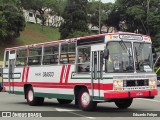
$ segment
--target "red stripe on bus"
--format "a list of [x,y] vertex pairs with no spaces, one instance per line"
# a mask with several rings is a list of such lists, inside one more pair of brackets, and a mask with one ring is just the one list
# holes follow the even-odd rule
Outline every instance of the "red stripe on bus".
[[60,83],[62,83],[63,77],[65,66],[64,64],[62,67],[60,78]]
[[68,83],[69,74],[71,66],[72,65],[68,65],[66,76],[65,83]]
[[65,81],[63,82],[63,80],[67,79],[66,78],[66,75],[68,66],[66,64],[65,66],[64,73],[63,74],[62,83],[64,83],[65,83]]
[[[30,84],[34,86],[34,87],[49,88],[55,88],[53,87],[60,88],[71,88],[71,85],[73,89],[75,87],[73,86],[79,85],[83,86],[87,86],[89,90],[90,88],[91,90],[91,83],[66,83],[68,84],[64,83],[59,84],[61,83],[50,83],[40,82],[42,83],[38,82],[40,83],[36,82],[29,82],[26,84]],[[106,84],[99,84],[95,83],[94,85],[94,89],[96,90],[100,89],[101,90],[112,90],[113,88],[113,84],[110,83]],[[23,87],[24,85],[24,83],[20,82],[10,82],[11,86],[15,85],[13,86],[17,87]],[[9,83],[8,82],[4,82],[4,86],[9,86]]]
[[59,88],[70,89],[74,89],[75,86],[70,86],[66,85],[68,86],[62,85],[64,86],[53,85],[49,86],[37,85],[33,85],[33,87],[40,88]]
[[113,90],[113,84],[110,83],[106,84],[102,84],[94,83],[93,89],[98,90],[98,89],[103,90]]
[[22,77],[22,82],[24,82],[24,79],[25,67],[23,68]]
[[101,89],[103,88],[103,90],[113,90],[113,84],[99,84],[102,86]]
[[26,78],[26,84],[28,82],[28,78],[29,72],[30,67],[27,67]]

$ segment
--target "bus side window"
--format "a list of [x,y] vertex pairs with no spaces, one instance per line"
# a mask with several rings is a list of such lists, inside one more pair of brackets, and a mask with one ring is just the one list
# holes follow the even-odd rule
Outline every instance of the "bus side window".
[[6,51],[5,54],[5,59],[4,64],[5,62],[5,67],[8,67],[9,59],[9,51]]
[[78,48],[78,52],[77,65],[77,72],[80,73],[88,73],[90,70],[90,47],[84,47],[82,48]]
[[29,48],[29,54],[28,61],[28,65],[41,65],[42,53],[42,47],[33,47]]
[[43,63],[45,65],[54,64],[58,64],[59,52],[59,46],[57,45],[54,45],[50,46],[45,46],[44,49]]
[[76,57],[75,52],[75,43],[69,43],[65,44],[62,44],[61,47],[60,62],[60,63],[64,64],[68,64],[69,63],[70,64],[75,63],[75,55]]
[[27,61],[27,49],[18,49],[17,52],[16,65],[17,66],[25,66]]

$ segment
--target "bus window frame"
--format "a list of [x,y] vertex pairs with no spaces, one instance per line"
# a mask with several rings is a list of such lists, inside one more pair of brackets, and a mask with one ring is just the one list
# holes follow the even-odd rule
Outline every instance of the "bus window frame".
[[3,68],[8,68],[8,64],[6,67],[6,60],[7,56],[6,55],[8,51],[8,60],[7,60],[9,64],[9,54],[10,50],[5,50],[4,59]]
[[[46,66],[49,65],[59,65],[59,59],[60,55],[59,57],[60,50],[59,52],[60,48],[59,50],[60,46],[60,44],[58,43],[59,44],[54,44],[44,45],[43,47],[42,60],[42,65]],[[57,61],[57,63],[45,64],[44,63],[44,56],[48,56],[46,55],[45,54],[45,47],[53,47],[54,46],[58,46],[58,50],[57,54],[48,54],[49,56],[53,56],[57,55],[58,56]]]
[[[59,64],[76,64],[76,53],[77,43],[75,42],[64,42],[66,43],[61,43],[60,46],[60,51],[59,60]],[[62,45],[66,45],[64,44],[71,45],[69,44],[74,44],[75,45],[75,49],[74,52],[68,52],[68,50],[67,48],[67,52],[63,52],[63,53],[62,52]],[[63,58],[67,58],[68,63],[67,61],[67,63],[62,63],[61,59],[61,55],[63,55],[63,54],[64,53],[64,56],[65,55],[67,56]],[[71,61],[68,59],[73,57],[69,57],[68,54],[75,54],[75,57],[72,58],[74,58],[74,62],[70,63],[69,61]]]
[[[92,71],[90,70],[91,68],[91,63],[90,65],[91,61],[91,45],[85,45],[81,46],[77,46],[76,50],[77,48],[76,53],[77,51],[76,56],[75,70],[77,74],[88,74]],[[90,50],[90,55],[89,60],[90,58],[89,65],[89,72],[78,72],[78,65],[80,65],[81,64],[82,66],[82,63],[78,62],[79,60],[79,49],[82,48],[88,48],[89,46]],[[84,63],[83,63],[84,66],[86,64]]]
[[[16,56],[15,63],[15,67],[23,67],[28,65],[28,57],[27,52],[28,54],[28,48],[19,48],[17,49],[16,50]],[[17,65],[17,57],[18,59],[17,55],[17,51],[20,50],[26,50],[26,57],[18,57],[21,58],[26,58],[26,64],[24,65]]]
[[[32,47],[28,47],[28,56],[26,57],[28,57],[27,61],[27,65],[30,66],[42,66],[42,62],[43,52],[43,46],[30,46]],[[30,49],[32,48],[41,48],[41,55],[31,56],[30,55]],[[29,58],[31,58],[32,57],[41,57],[40,64],[29,64]]]
[[[128,40],[123,40],[125,43],[130,43],[131,45],[131,49],[132,53],[131,51],[132,55],[133,63],[133,65],[135,61],[134,60],[134,49],[132,47],[134,42],[130,41],[132,40],[126,41]],[[109,72],[105,70],[107,70],[106,65],[106,59],[105,61],[104,65],[105,63],[104,70],[103,72],[108,73],[122,73],[120,72]],[[108,41],[106,44],[106,49],[109,49],[107,48],[109,44],[109,43],[114,42],[120,42],[121,40],[115,40],[113,41]],[[132,72],[121,72],[124,73],[134,73],[135,69],[135,65]]]

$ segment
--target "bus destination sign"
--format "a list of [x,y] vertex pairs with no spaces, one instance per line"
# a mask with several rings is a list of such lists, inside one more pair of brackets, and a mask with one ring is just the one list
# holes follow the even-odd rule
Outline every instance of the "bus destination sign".
[[124,39],[133,40],[143,40],[143,37],[139,35],[128,35],[124,34],[126,35],[122,34],[124,35],[121,34],[119,35],[120,39]]

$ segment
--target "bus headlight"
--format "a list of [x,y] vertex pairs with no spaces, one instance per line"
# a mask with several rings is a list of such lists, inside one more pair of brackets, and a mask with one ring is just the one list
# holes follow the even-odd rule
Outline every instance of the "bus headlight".
[[115,88],[116,87],[123,87],[123,80],[114,80],[113,84]]
[[155,86],[156,84],[156,80],[149,80],[149,86]]

